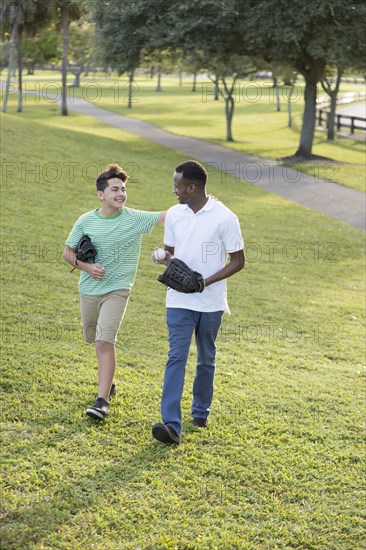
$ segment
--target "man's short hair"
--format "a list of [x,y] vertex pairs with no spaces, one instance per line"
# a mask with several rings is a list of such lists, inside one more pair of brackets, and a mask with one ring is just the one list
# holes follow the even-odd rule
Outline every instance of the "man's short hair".
[[128,174],[116,163],[112,164],[109,164],[103,172],[97,177],[96,184],[97,191],[104,191],[108,185],[108,180],[112,178],[117,178],[123,181],[123,182],[127,182],[128,178]]
[[198,162],[193,160],[189,160],[177,166],[175,170],[176,173],[182,173],[183,178],[188,181],[196,184],[201,187],[205,187],[207,180],[207,172],[205,168]]

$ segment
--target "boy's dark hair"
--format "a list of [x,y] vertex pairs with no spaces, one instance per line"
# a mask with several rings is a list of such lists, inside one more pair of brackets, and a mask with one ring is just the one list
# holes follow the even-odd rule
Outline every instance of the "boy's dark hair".
[[97,191],[104,191],[108,185],[108,180],[112,178],[117,178],[123,181],[123,182],[127,182],[128,178],[128,174],[116,163],[107,166],[104,172],[103,172],[97,177],[96,184]]
[[175,172],[182,173],[184,179],[196,184],[201,187],[205,187],[207,180],[207,172],[205,168],[198,162],[193,160],[189,160],[179,165],[175,168]]

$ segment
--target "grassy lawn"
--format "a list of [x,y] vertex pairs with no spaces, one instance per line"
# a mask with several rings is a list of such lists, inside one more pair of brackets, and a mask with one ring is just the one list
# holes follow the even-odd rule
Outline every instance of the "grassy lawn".
[[183,156],[75,113],[63,118],[54,103],[29,104],[21,115],[15,113],[13,103],[2,121],[2,345],[3,349],[2,396],[3,549],[200,549],[360,549],[364,543],[364,471],[365,455],[363,421],[364,393],[364,232],[226,176],[224,187],[217,172],[211,176],[208,189],[238,214],[247,246],[247,268],[227,283],[232,314],[225,317],[217,342],[218,360],[214,400],[208,429],[200,432],[189,425],[190,396],[195,366],[194,345],[189,358],[183,402],[184,427],[181,446],[166,447],[151,439],[151,425],[160,419],[160,392],[168,346],[165,322],[164,288],[155,281],[161,269],[150,261],[150,249],[162,244],[163,230],[160,226],[144,239],[138,275],[118,341],[117,393],[109,420],[98,425],[84,414],[96,394],[96,364],[93,347],[83,344],[80,324],[76,272],[71,274],[60,258],[66,236],[78,215],[99,205],[94,192],[94,176],[109,162],[118,161],[134,174],[128,185],[129,206],[149,210],[165,209],[175,203],[172,191],[172,172]]
[[[225,139],[226,133],[223,101],[213,101],[213,84],[207,80],[198,80],[196,93],[191,93],[192,83],[190,77],[185,77],[182,87],[178,85],[177,78],[164,76],[162,80],[163,92],[156,93],[156,79],[151,80],[145,76],[137,76],[134,85],[132,110],[127,108],[127,79],[114,76],[107,78],[96,75],[95,79],[91,75],[81,80],[81,89],[70,89],[70,97],[79,96],[105,109],[148,121],[176,134],[190,136],[207,140],[259,157],[280,159],[294,154],[299,143],[303,110],[303,86],[300,81],[292,98],[293,127],[288,129],[288,93],[285,88],[281,89],[281,112],[276,112],[276,101],[271,81],[239,81],[236,90],[236,104],[233,125],[234,143],[227,143]],[[296,169],[300,169],[317,179],[322,178],[364,191],[366,179],[365,160],[365,140],[339,136],[334,143],[327,141],[325,131],[316,131],[314,142],[313,153],[326,159],[302,164],[296,164]],[[37,89],[47,98],[54,92],[59,92],[60,75],[48,72],[38,74],[33,77],[25,77],[26,89]],[[340,94],[352,91],[364,91],[364,85],[343,83]],[[324,100],[325,94],[319,86],[319,98]],[[35,102],[30,97],[27,102]]]

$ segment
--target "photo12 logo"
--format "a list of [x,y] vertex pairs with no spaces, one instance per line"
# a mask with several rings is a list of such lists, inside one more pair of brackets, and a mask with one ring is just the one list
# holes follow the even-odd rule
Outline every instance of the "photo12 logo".
[[[122,103],[138,103],[139,84],[135,81],[131,82],[124,82],[116,81],[108,86],[102,86],[97,82],[85,82],[80,87],[68,86],[66,88],[67,101],[71,105],[79,100],[83,100],[93,104],[99,103],[103,97],[113,97],[113,102],[117,104]],[[53,104],[58,104],[62,98],[62,85],[57,82],[46,82],[33,80],[29,80],[24,82],[22,86],[23,100],[24,103],[39,103],[42,101]],[[9,84],[8,91],[9,95],[18,95],[19,89],[18,84],[14,82]]]
[[219,333],[219,340],[224,343],[227,342],[254,344],[264,343],[271,344],[279,341],[297,344],[305,341],[325,344],[334,343],[339,340],[340,328],[338,324],[333,322],[318,323],[318,322],[308,325],[290,321],[284,324],[271,322],[257,323],[233,323],[226,322],[221,325]]
[[256,263],[260,261],[271,263],[280,262],[295,263],[303,261],[312,262],[321,262],[331,264],[335,264],[339,262],[337,255],[339,251],[339,245],[334,242],[318,242],[304,243],[296,241],[288,241],[283,243],[277,242],[266,242],[262,243],[250,242],[245,244],[246,261],[249,263]]
[[[278,162],[271,160],[256,160],[258,161],[238,162],[231,164],[224,162],[219,163],[211,162],[207,163],[205,167],[209,176],[220,174],[220,183],[226,183],[229,177],[233,177],[236,182],[246,181],[255,184],[259,183],[265,185],[278,183],[282,181],[293,184],[303,181],[308,181],[308,175],[303,173],[299,164],[293,163],[286,165],[278,164]],[[320,173],[322,178],[337,183],[336,175],[339,173],[339,166],[333,162],[319,163],[321,162],[313,162],[311,168],[311,173],[309,174],[312,178],[313,183],[321,183]]]
[[[38,162],[21,162],[17,163],[13,162],[4,162],[1,167],[2,179],[5,184],[18,182],[24,184],[37,183],[54,184],[62,182],[75,183],[80,182],[95,183],[97,176],[105,169],[105,165],[94,162],[81,163],[76,161],[64,161],[62,162],[48,162],[44,163]],[[140,169],[140,165],[136,162],[128,160],[121,164],[129,176],[129,182],[140,183],[137,175]]]
[[[334,242],[315,242],[305,243],[297,241],[290,241],[282,242],[269,241],[264,243],[252,242],[244,243],[245,255],[247,263],[268,262],[266,263],[284,262],[294,264],[301,262],[321,262],[331,264],[336,264],[340,261],[337,256],[339,252],[339,245]],[[221,261],[225,263],[227,256],[226,247],[224,242],[202,242],[201,255],[203,263],[207,263],[208,259],[212,256],[219,256]],[[237,251],[242,249],[242,243],[239,242],[234,244]]]

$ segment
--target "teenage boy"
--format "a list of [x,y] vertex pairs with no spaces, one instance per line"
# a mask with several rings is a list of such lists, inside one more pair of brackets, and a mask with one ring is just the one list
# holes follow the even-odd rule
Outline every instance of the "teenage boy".
[[[128,174],[117,164],[111,164],[97,178],[96,183],[97,195],[101,204],[100,208],[88,212],[79,217],[66,240],[63,255],[64,260],[81,271],[79,283],[80,305],[84,338],[87,343],[95,343],[98,366],[99,391],[95,403],[86,410],[87,415],[96,419],[103,420],[110,415],[110,398],[115,392],[114,376],[116,367],[116,354],[115,347],[118,331],[126,309],[131,289],[134,283],[141,249],[142,235],[150,233],[155,225],[164,223],[166,212],[147,212],[126,207],[127,196],[126,189]],[[77,245],[82,235],[88,235],[97,250],[96,263],[81,262],[76,258]]]

